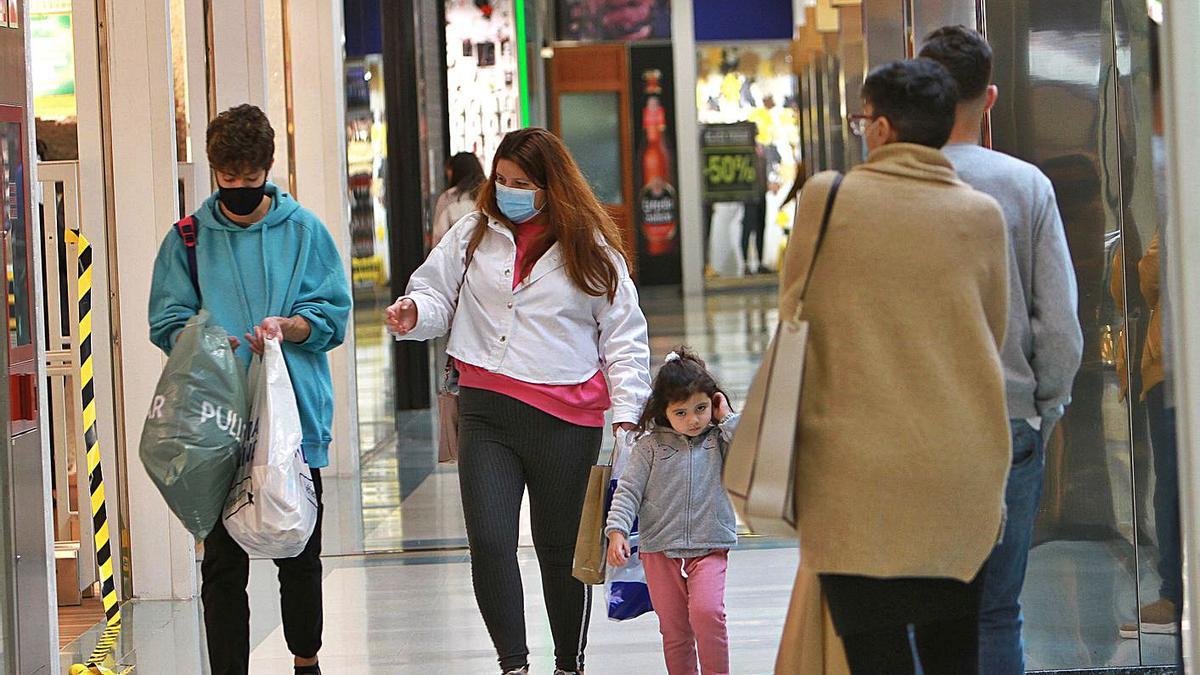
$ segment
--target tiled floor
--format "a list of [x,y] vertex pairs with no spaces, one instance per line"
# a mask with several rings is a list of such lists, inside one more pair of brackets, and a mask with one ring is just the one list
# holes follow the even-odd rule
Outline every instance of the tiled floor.
[[[495,673],[494,656],[472,597],[468,557],[458,548],[466,545],[454,466],[437,466],[432,439],[433,419],[429,412],[393,412],[389,344],[380,328],[363,315],[358,328],[360,417],[365,445],[359,474],[326,477],[326,646],[321,655],[329,673]],[[1114,501],[1117,529],[1099,538],[1069,540],[1051,537],[1033,549],[1025,596],[1027,649],[1030,669],[1095,668],[1169,662],[1172,638],[1146,635],[1140,640],[1120,640],[1116,626],[1135,617],[1138,602],[1135,580],[1140,574],[1143,589],[1155,586],[1151,566],[1133,556],[1131,502]],[[775,325],[774,293],[768,290],[715,293],[704,299],[682,299],[670,293],[644,292],[655,365],[676,345],[686,342],[705,357],[738,407]],[[735,673],[770,673],[797,559],[792,544],[748,539],[731,557],[728,602]],[[142,673],[204,673],[198,604],[139,602],[128,608],[120,653]],[[607,621],[598,601],[589,640],[589,673],[663,673],[655,618],[651,615],[622,625]],[[255,561],[251,581],[253,674],[290,673],[279,622],[277,588],[271,563]],[[534,672],[550,672],[549,639],[532,550],[521,550]],[[1107,472],[1116,490],[1131,471],[1119,452],[1112,452]],[[1128,430],[1115,426],[1104,431],[1111,443],[1127,442]],[[75,656],[95,643],[94,633],[71,646]],[[362,552],[415,551],[438,551],[362,556]]]

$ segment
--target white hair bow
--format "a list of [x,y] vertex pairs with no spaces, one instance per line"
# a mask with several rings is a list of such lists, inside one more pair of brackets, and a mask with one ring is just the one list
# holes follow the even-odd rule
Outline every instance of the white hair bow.
[[679,354],[673,351],[664,358],[664,363],[669,363],[673,361],[679,360],[681,358]]

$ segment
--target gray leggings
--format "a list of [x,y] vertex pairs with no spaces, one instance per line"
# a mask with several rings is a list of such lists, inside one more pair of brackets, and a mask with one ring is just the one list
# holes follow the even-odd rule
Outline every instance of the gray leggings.
[[572,570],[576,536],[590,469],[597,459],[603,435],[603,428],[583,427],[568,423],[512,398],[492,392],[463,387],[460,394],[460,452],[458,474],[472,562],[472,576],[477,603],[494,644],[502,671],[517,669],[528,663],[522,582],[517,557],[520,506],[525,488],[529,489],[532,535],[541,571],[543,591],[555,647],[556,667],[569,672],[582,671],[591,603],[591,588],[572,578]]

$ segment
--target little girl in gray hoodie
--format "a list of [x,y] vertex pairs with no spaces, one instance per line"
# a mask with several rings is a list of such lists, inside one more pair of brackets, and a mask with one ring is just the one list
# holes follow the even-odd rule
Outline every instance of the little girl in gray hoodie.
[[737,544],[735,512],[722,484],[724,461],[737,420],[717,382],[697,355],[683,347],[668,355],[657,375],[638,427],[644,433],[634,447],[615,492],[605,531],[609,541],[608,564],[623,567],[630,558],[629,532],[638,519],[641,558],[653,606],[659,618],[666,664],[670,675],[723,675],[729,673],[729,655],[724,602],[728,550]]

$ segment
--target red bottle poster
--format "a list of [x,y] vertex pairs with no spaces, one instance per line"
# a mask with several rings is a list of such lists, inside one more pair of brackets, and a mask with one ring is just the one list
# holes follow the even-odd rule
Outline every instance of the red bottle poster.
[[630,65],[635,147],[634,175],[639,281],[639,285],[668,285],[681,283],[680,235],[677,185],[674,149],[676,145],[675,128],[675,106],[672,51],[669,45],[633,45],[630,49]]

